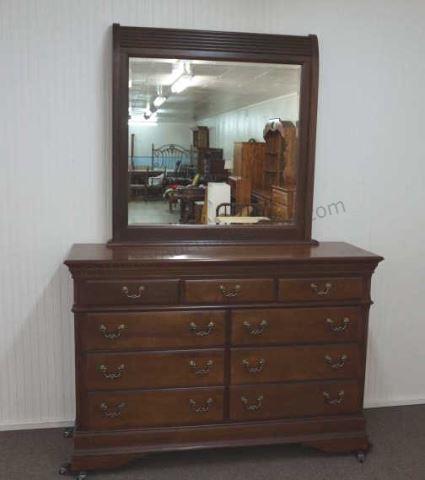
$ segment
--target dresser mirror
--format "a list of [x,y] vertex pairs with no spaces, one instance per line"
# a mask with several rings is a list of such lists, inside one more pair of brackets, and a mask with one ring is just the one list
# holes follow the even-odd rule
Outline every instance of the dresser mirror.
[[304,241],[311,242],[311,217],[317,89],[317,41],[314,36],[303,37],[123,27],[114,24],[114,122],[113,243],[128,242],[200,242],[215,243],[241,241]]
[[129,137],[128,180],[128,224],[259,225],[272,222],[292,225],[295,217],[296,177],[301,65],[177,59],[158,59],[131,57],[129,61],[129,109],[128,132]]

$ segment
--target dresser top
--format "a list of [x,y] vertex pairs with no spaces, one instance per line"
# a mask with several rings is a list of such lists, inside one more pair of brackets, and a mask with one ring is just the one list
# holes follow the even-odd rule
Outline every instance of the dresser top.
[[344,242],[321,242],[318,246],[277,244],[269,245],[229,245],[211,246],[167,245],[125,246],[113,247],[103,244],[74,244],[65,263],[70,266],[74,265],[122,263],[182,263],[261,262],[308,262],[343,261],[352,260],[358,262],[378,263],[384,258]]

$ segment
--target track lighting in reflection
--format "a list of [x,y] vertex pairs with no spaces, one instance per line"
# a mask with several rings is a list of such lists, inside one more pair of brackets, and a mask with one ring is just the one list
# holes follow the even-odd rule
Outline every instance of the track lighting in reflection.
[[190,86],[192,82],[193,76],[188,74],[183,74],[171,87],[171,91],[174,93],[180,93]]
[[166,101],[166,97],[162,96],[158,96],[154,99],[153,104],[154,106],[158,108]]

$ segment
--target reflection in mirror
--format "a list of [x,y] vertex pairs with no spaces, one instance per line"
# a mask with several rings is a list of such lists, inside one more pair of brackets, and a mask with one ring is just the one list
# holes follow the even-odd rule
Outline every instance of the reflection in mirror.
[[301,65],[265,64],[215,61],[131,58],[129,65],[129,98],[128,225],[153,224],[207,224],[212,225],[294,223],[297,183],[298,133]]

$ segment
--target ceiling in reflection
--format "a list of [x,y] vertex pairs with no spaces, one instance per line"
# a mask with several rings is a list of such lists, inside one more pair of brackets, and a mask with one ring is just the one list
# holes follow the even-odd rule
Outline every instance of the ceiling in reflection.
[[190,122],[238,109],[283,95],[299,93],[301,67],[297,65],[286,65],[204,61],[187,61],[168,59],[151,59],[131,58],[129,66],[129,114],[132,120],[154,120],[158,122]]

